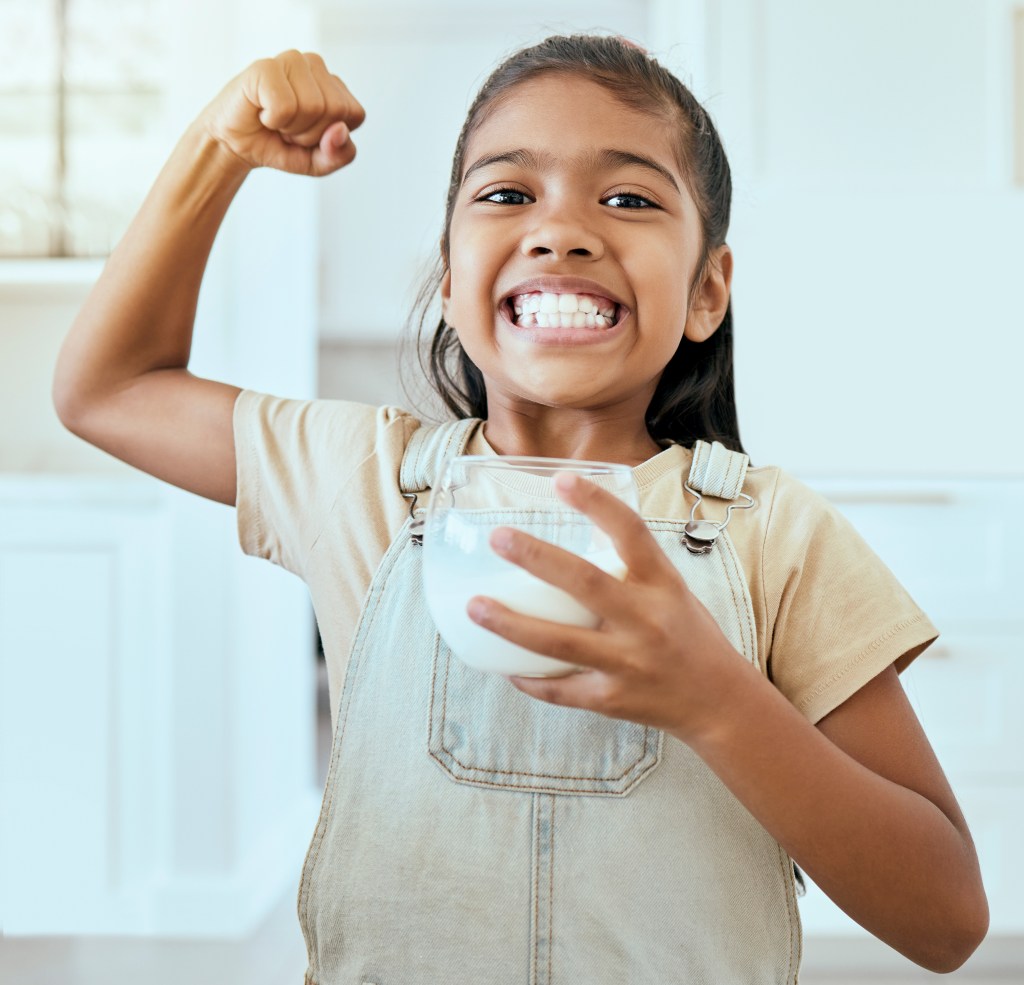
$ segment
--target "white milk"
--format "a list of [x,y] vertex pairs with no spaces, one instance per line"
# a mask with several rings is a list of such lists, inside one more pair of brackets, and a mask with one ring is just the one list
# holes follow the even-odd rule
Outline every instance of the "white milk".
[[[525,676],[561,676],[575,669],[571,664],[538,654],[510,642],[473,622],[466,612],[468,601],[475,596],[489,596],[520,613],[570,625],[591,628],[598,626],[599,618],[566,592],[495,556],[494,563],[485,570],[466,564],[464,555],[454,554],[434,559],[425,587],[428,605],[438,630],[455,655],[471,666],[484,671]],[[621,580],[627,575],[626,567],[612,547],[583,557],[589,562]]]

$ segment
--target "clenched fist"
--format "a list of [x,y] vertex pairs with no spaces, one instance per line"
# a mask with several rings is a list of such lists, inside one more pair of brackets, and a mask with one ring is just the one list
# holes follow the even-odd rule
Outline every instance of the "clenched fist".
[[365,111],[340,79],[328,71],[320,55],[291,50],[272,58],[256,61],[229,83],[201,115],[200,120],[213,138],[251,167],[266,166],[291,173],[321,176],[337,170],[352,161],[356,152],[349,134],[365,119]]

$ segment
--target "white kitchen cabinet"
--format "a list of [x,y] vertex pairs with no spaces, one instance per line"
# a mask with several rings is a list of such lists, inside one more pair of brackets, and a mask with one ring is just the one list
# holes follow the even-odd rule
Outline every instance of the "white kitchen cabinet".
[[[852,522],[938,626],[941,636],[902,676],[903,685],[961,805],[975,840],[991,907],[991,936],[1017,938],[1024,934],[1024,851],[1019,835],[1024,826],[1024,616],[1020,593],[1024,582],[1024,481],[818,479],[805,475],[805,481],[832,501]],[[862,937],[867,935],[811,883],[800,910],[807,935]]]
[[307,592],[298,580],[263,562],[241,556],[235,541],[233,511],[162,486],[154,480],[0,476],[0,925],[7,934],[145,933],[227,937],[250,932],[293,883],[315,822],[319,799],[314,777],[314,638]]
[[[15,385],[3,388],[0,437],[0,927],[5,935],[139,934],[220,937],[249,935],[293,886],[316,819],[321,794],[315,785],[315,634],[307,590],[297,579],[266,563],[240,554],[233,511],[133,473],[59,431],[49,396],[56,348],[88,286],[66,264],[31,263],[32,285],[19,282],[19,264],[0,276],[0,362]],[[314,395],[316,383],[317,200],[311,180],[263,170],[251,174],[233,204],[212,252],[197,311],[192,370],[200,375],[301,397]],[[172,67],[165,102],[168,153],[187,123],[253,58],[289,47],[316,48],[309,5],[233,0],[214,4],[186,1],[154,6],[167,14],[165,37]]]

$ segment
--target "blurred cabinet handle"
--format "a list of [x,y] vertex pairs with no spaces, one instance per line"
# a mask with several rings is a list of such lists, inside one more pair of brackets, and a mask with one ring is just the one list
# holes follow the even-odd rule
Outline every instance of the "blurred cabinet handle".
[[871,490],[857,491],[850,491],[825,492],[826,499],[838,505],[869,505],[873,504],[886,505],[950,505],[955,501],[953,494],[941,491],[875,491]]
[[1017,187],[1024,187],[1024,6],[1018,5],[1013,10],[1014,23],[1013,34],[1014,39],[1013,50],[1013,59],[1014,103],[1013,108],[1014,122],[1013,126],[1014,182]]

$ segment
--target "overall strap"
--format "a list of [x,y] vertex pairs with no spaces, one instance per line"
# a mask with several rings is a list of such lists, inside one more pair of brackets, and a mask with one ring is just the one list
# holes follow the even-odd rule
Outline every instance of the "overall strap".
[[[693,456],[689,476],[683,486],[696,497],[688,522],[685,526],[682,540],[690,554],[703,555],[712,551],[719,536],[728,524],[734,509],[750,509],[756,505],[753,499],[741,491],[750,459],[745,454],[731,451],[718,442],[697,441],[693,447]],[[744,500],[744,505],[729,504],[725,517],[716,522],[708,519],[697,519],[697,511],[705,496],[726,500]]]
[[693,457],[687,483],[689,487],[701,495],[730,500],[738,498],[742,489],[749,461],[748,455],[730,450],[719,442],[708,443],[698,440],[693,447]]
[[413,434],[405,451],[399,477],[401,492],[405,494],[417,493],[433,487],[443,464],[448,458],[463,454],[473,429],[479,424],[479,419],[470,418],[432,426],[421,425]]

